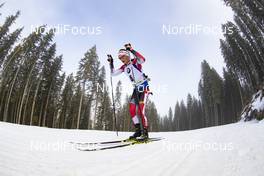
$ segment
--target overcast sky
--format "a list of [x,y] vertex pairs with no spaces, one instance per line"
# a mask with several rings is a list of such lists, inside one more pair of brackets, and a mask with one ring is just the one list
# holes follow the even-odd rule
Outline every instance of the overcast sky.
[[[185,100],[188,93],[198,96],[198,84],[200,77],[200,64],[205,58],[221,75],[224,64],[219,47],[219,39],[222,38],[221,29],[221,25],[227,21],[232,19],[233,14],[230,8],[225,6],[221,0],[186,0],[182,1],[170,0],[160,0],[158,1],[148,0],[58,0],[7,0],[5,5],[1,10],[1,24],[7,15],[14,14],[18,9],[22,12],[14,27],[24,26],[23,37],[27,35],[31,32],[31,28],[43,24],[53,27],[68,28],[65,33],[61,32],[56,35],[55,40],[57,44],[57,55],[63,54],[64,58],[63,70],[68,74],[77,70],[79,61],[87,50],[96,44],[101,65],[105,65],[107,69],[107,76],[109,79],[109,74],[108,64],[106,61],[106,54],[109,53],[116,57],[118,50],[122,47],[124,43],[130,42],[136,50],[146,57],[146,61],[143,66],[144,71],[153,79],[150,83],[153,89],[154,94],[150,99],[154,101],[160,114],[163,115],[167,113],[169,106],[174,107],[177,100]],[[114,84],[120,79],[125,87],[124,94],[132,92],[132,87],[125,76],[114,77]],[[116,67],[121,65],[120,61],[115,60]]]

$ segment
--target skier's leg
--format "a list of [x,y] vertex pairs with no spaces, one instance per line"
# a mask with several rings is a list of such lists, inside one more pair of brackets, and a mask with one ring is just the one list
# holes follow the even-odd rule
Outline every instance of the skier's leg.
[[139,120],[137,115],[136,114],[136,104],[132,102],[130,102],[130,107],[129,108],[131,117],[134,125],[139,123]]
[[135,95],[135,91],[134,91],[131,98],[130,103],[130,108],[129,106],[130,112],[130,114],[135,128],[135,132],[131,137],[130,135],[130,139],[136,138],[140,136],[141,136],[141,132],[140,125],[138,117],[136,113],[136,104]]
[[144,138],[148,138],[148,122],[147,118],[145,114],[145,92],[141,92],[140,94],[139,92],[139,105],[138,112],[141,118],[143,127],[143,136]]
[[148,123],[147,118],[145,114],[145,103],[144,102],[140,102],[139,104],[140,108],[139,106],[140,109],[139,114],[142,120],[142,123],[143,127],[147,129],[148,127]]

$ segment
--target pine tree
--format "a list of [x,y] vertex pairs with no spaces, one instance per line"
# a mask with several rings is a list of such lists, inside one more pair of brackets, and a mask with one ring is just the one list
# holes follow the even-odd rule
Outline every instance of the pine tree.
[[171,108],[170,106],[168,113],[168,126],[167,124],[168,128],[167,130],[169,131],[172,131],[172,125],[173,117],[173,113]]
[[194,115],[193,112],[193,100],[191,95],[189,93],[187,96],[187,120],[186,118],[188,125],[188,129],[192,129],[193,128],[192,125],[192,119]]
[[30,125],[34,125],[33,124],[41,126],[41,113],[43,101],[45,97],[43,96],[45,95],[44,93],[47,87],[46,86],[47,82],[45,81],[48,80],[49,74],[48,74],[53,60],[55,56],[56,52],[56,44],[52,44],[48,47],[47,47],[43,53],[43,55],[41,55],[40,60],[37,64],[38,72],[38,74],[35,79],[35,83],[32,100],[32,104],[30,110]]
[[223,74],[224,72],[224,122],[225,124],[228,123],[236,122],[237,121],[241,111],[242,107],[242,99],[243,99],[240,85],[238,81],[231,72],[229,72],[224,69]]
[[213,68],[210,68],[209,64],[205,61],[202,64],[202,72],[201,79],[199,85],[199,93],[205,113],[205,120],[206,126],[218,125],[222,123],[222,119],[223,105],[222,107],[223,101],[223,80]]
[[259,88],[263,84],[264,78],[264,39],[263,35],[264,29],[263,15],[264,15],[263,7],[264,3],[260,1],[256,0],[248,1],[250,0],[224,0],[225,3],[232,8],[235,13],[234,20],[236,24],[229,22],[222,26],[226,29],[228,27],[232,28],[232,33],[224,33],[225,39],[220,41],[222,53],[225,59],[228,69],[233,72],[242,84],[246,84],[246,86],[249,86],[249,90],[251,94]]
[[61,112],[59,118],[59,127],[61,128],[65,128],[67,127],[67,123],[69,122],[71,118],[70,114],[72,107],[72,102],[74,94],[75,86],[75,82],[73,74],[72,73],[68,76],[67,76],[65,85],[61,95]]
[[76,129],[76,128],[78,124],[78,117],[79,107],[80,99],[82,95],[82,88],[80,83],[77,83],[77,86],[74,93],[73,98],[71,102],[71,108],[69,114],[70,119],[69,120],[67,123],[67,128]]
[[123,119],[121,115],[121,110],[122,106],[121,102],[122,92],[122,85],[121,81],[118,81],[116,88],[115,95],[115,103],[116,109],[115,107],[116,113],[117,123],[118,129],[122,129],[124,127],[120,126],[123,125],[122,121]]
[[181,123],[180,119],[180,115],[181,111],[179,102],[177,101],[176,105],[175,106],[174,112],[173,125],[173,130],[176,131],[180,130],[180,123]]
[[63,74],[63,77],[60,73],[62,66],[62,56],[58,56],[60,57],[56,57],[52,63],[49,74],[48,73],[49,76],[46,83],[45,88],[46,86],[45,97],[43,107],[43,112],[41,118],[42,125],[45,126],[52,127],[53,122],[54,118],[53,114],[54,110],[54,104],[53,104],[57,97],[56,98],[57,93],[61,93],[59,91],[62,86],[63,82],[65,76]]
[[2,76],[2,81],[1,94],[3,98],[1,102],[1,109],[3,108],[2,113],[3,111],[3,120],[5,121],[13,121],[14,119],[12,120],[10,119],[8,120],[7,117],[13,117],[15,118],[17,123],[21,123],[21,118],[18,118],[19,115],[21,111],[19,109],[20,105],[16,110],[17,114],[12,114],[14,115],[9,114],[10,110],[10,105],[11,107],[13,103],[18,103],[15,101],[19,101],[18,104],[20,104],[20,99],[17,100],[18,97],[20,97],[22,91],[21,90],[26,86],[22,86],[27,82],[25,81],[26,77],[24,76],[26,65],[29,61],[31,59],[31,55],[36,47],[41,38],[41,35],[34,33],[32,33],[25,39],[23,44],[18,46],[16,49],[16,54],[11,53],[11,58],[8,57],[4,64],[4,66]]
[[119,122],[123,124],[121,126],[123,127],[119,130],[126,131],[131,131],[132,129],[132,122],[129,110],[130,97],[127,94],[126,97],[121,109],[120,113],[120,117]]
[[[77,124],[76,128],[80,128],[80,124],[82,121],[82,128],[89,129],[90,125],[91,127],[90,120],[90,115],[92,105],[97,87],[96,83],[97,83],[98,76],[100,68],[100,65],[96,51],[96,46],[95,46],[85,53],[84,58],[82,58],[79,64],[79,69],[77,73],[77,79],[81,84],[82,88],[82,92],[81,97],[79,103],[78,113]],[[85,92],[88,90],[88,93]]]
[[[0,70],[1,68],[3,63],[6,57],[10,51],[15,42],[19,39],[19,35],[20,35],[23,29],[23,28],[16,29],[15,31],[11,33],[9,32],[11,27],[15,22],[18,17],[19,17],[20,13],[19,11],[14,15],[8,16],[5,21],[3,25],[1,26],[0,27]],[[4,4],[1,4],[1,8],[3,5]]]
[[145,106],[146,106],[145,110],[146,108],[146,112],[145,114],[148,120],[149,126],[149,131],[158,131],[160,130],[159,123],[159,116],[154,102],[150,101],[149,100]]
[[187,130],[188,126],[187,119],[188,118],[187,113],[187,109],[185,104],[183,100],[180,102],[180,110],[181,108],[180,117],[180,122],[181,122],[179,127],[181,131],[182,130]]
[[103,129],[107,130],[111,130],[111,131],[115,129],[114,126],[114,122],[113,109],[111,107],[111,102],[108,91],[104,91],[104,94],[103,101],[104,99],[102,111],[103,113],[103,127],[104,127]]
[[96,99],[97,104],[95,108],[96,109],[95,118],[95,129],[99,130],[103,130],[107,128],[109,130],[111,121],[112,123],[113,116],[111,111],[110,96],[109,98],[108,87],[106,86],[105,73],[105,69],[106,68],[102,67],[100,72],[98,82],[101,88],[102,89],[98,89],[96,94],[97,100]]

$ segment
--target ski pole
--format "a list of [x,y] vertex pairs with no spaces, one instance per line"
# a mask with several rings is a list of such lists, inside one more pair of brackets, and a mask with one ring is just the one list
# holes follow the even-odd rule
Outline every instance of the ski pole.
[[113,60],[112,56],[108,54],[107,57],[108,57],[108,61],[111,60],[112,62],[109,62],[110,70],[110,81],[111,85],[112,99],[113,110],[114,120],[114,124],[116,131],[117,137],[118,135],[117,120],[116,116],[115,101],[113,90],[112,75],[111,76],[113,66]]

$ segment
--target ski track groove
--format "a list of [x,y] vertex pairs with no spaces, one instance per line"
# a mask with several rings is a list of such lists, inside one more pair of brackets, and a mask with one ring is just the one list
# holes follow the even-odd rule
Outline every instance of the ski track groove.
[[163,169],[160,173],[159,175],[173,175],[173,173],[175,173],[180,166],[182,166],[191,155],[194,152],[192,151],[189,152],[185,155],[184,156],[181,160],[177,160],[177,158],[174,162],[174,160],[164,168]]
[[[153,158],[155,159],[157,155],[161,153],[162,151],[162,149],[159,150],[150,155],[147,155],[147,154],[141,158],[140,157],[140,162],[137,160],[132,161],[127,167],[117,172],[116,172],[109,174],[110,176],[123,175],[123,173],[127,173],[130,170],[134,168],[141,167],[143,166],[139,165],[140,163],[144,163],[145,160],[146,163],[152,160],[149,159]],[[135,145],[134,145],[135,147],[137,146]]]

